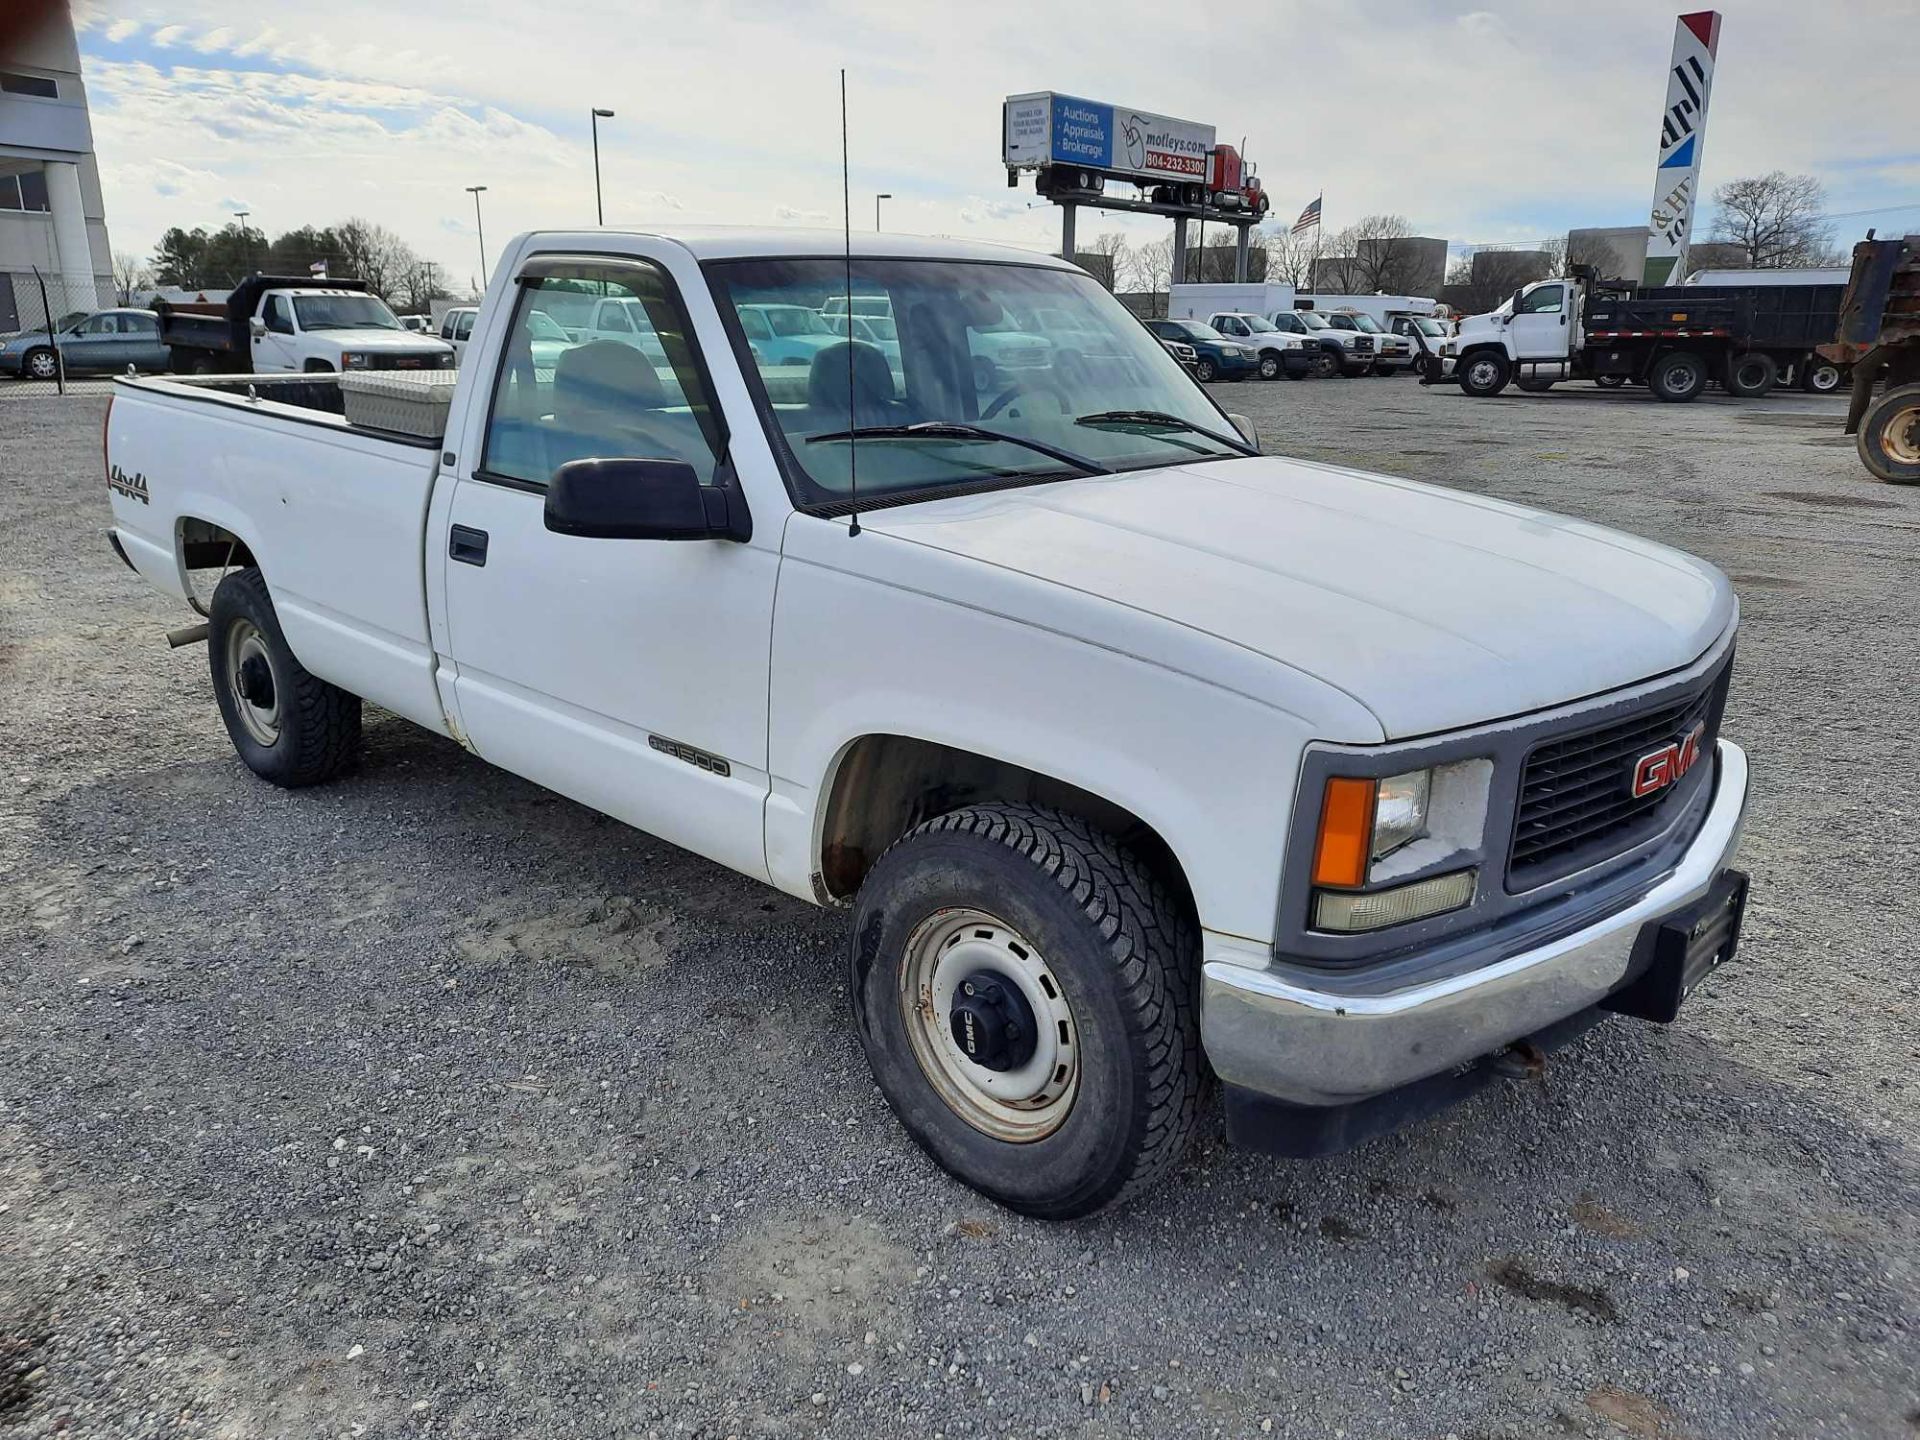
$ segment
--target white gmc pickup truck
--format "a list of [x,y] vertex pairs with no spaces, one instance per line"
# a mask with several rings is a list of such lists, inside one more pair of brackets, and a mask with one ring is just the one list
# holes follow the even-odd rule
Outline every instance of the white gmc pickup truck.
[[[500,261],[449,406],[446,377],[421,377],[414,415],[350,418],[367,384],[406,390],[403,376],[119,381],[104,440],[115,547],[141,575],[207,614],[213,695],[244,763],[286,787],[329,781],[353,764],[363,699],[448,736],[486,760],[804,899],[850,909],[850,1015],[898,1119],[941,1167],[1010,1208],[1050,1218],[1088,1214],[1167,1172],[1188,1140],[1211,1071],[1235,1141],[1294,1156],[1338,1151],[1516,1072],[1611,1011],[1663,1022],[1736,945],[1746,880],[1731,868],[1748,788],[1744,754],[1718,735],[1738,623],[1734,593],[1712,566],[1658,545],[1526,508],[1329,465],[1266,457],[1130,314],[1076,267],[1021,251],[898,237],[740,231],[592,232],[521,235]],[[804,385],[767,383],[739,321],[743,306],[850,310],[884,296],[901,354],[843,340],[814,355]],[[1010,314],[1042,317],[1047,364],[979,384],[969,341]],[[633,299],[656,347],[551,335],[582,295]]]

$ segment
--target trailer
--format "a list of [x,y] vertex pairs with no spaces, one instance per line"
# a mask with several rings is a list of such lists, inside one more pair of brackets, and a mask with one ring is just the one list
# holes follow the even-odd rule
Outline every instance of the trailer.
[[[1819,348],[1828,362],[1852,366],[1852,392],[1845,430],[1856,437],[1856,446],[1866,468],[1882,481],[1898,484],[1920,484],[1920,234],[1897,240],[1876,240],[1872,231],[1856,246],[1834,339]],[[1873,397],[1874,386],[1884,377],[1886,389],[1876,402]]]
[[1837,387],[1842,372],[1825,367],[1817,350],[1839,315],[1841,287],[1826,285],[1687,286],[1644,288],[1601,282],[1592,266],[1575,266],[1570,276],[1540,281],[1521,288],[1496,311],[1462,320],[1454,346],[1455,366],[1444,376],[1436,365],[1425,366],[1423,383],[1458,383],[1468,395],[1495,395],[1512,383],[1522,390],[1542,392],[1561,380],[1590,379],[1602,385],[1644,384],[1662,401],[1688,402],[1715,381],[1733,396],[1756,399],[1787,378],[1814,392]]

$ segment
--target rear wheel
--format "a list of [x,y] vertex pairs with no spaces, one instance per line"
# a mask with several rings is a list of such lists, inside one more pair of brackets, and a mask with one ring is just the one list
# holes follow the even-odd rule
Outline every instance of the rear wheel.
[[1532,376],[1514,381],[1517,388],[1528,393],[1544,393],[1550,390],[1555,383],[1555,379],[1532,377]]
[[1604,388],[1623,388],[1627,382],[1627,377],[1623,375],[1610,374],[1595,377],[1595,383]]
[[1878,479],[1895,484],[1920,484],[1920,384],[1911,384],[1888,391],[1866,411],[1856,437],[1857,448],[1864,464]]
[[1677,403],[1691,401],[1703,391],[1707,383],[1707,368],[1701,357],[1691,352],[1669,352],[1654,363],[1647,380],[1648,386],[1660,400]]
[[216,699],[231,740],[243,761],[256,775],[282,787],[297,788],[330,780],[350,765],[358,750],[361,732],[361,699],[308,673],[288,648],[260,570],[251,567],[228,575],[218,585],[209,608],[209,661]]
[[1741,398],[1760,398],[1769,392],[1778,381],[1778,369],[1771,356],[1763,352],[1749,352],[1732,358],[1728,365],[1725,384],[1729,393]]
[[1459,384],[1464,393],[1475,396],[1493,396],[1501,392],[1509,382],[1511,375],[1511,364],[1500,351],[1484,350],[1473,353],[1459,362]]
[[1196,1117],[1201,1073],[1196,1001],[1197,936],[1163,888],[1112,836],[1073,816],[1035,807],[989,804],[953,812],[915,828],[883,856],[860,889],[853,933],[851,985],[860,1037],[880,1088],[909,1135],[949,1174],[1015,1211],[1053,1220],[1085,1215],[1133,1195],[1169,1170],[1186,1146]]
[[1808,393],[1819,394],[1833,393],[1841,387],[1844,377],[1840,366],[1819,356],[1812,356],[1802,363],[1799,379],[1800,387]]

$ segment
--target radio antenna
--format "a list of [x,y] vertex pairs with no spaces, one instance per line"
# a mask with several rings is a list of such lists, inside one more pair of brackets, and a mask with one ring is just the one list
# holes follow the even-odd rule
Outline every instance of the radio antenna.
[[847,318],[846,347],[849,411],[848,422],[848,444],[850,523],[849,536],[857,536],[860,532],[857,502],[857,421],[855,411],[855,354],[851,286],[852,270],[846,79],[844,66],[840,71],[840,102],[842,126],[843,190],[843,239],[845,312]]

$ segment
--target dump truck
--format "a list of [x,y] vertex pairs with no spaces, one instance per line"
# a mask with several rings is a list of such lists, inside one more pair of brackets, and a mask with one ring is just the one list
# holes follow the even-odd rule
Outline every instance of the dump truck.
[[[1866,239],[1855,246],[1835,339],[1819,348],[1823,358],[1852,367],[1852,392],[1846,425],[1868,470],[1886,483],[1920,484],[1920,234],[1897,240],[1877,240],[1870,230]],[[1885,392],[1875,401],[1872,390],[1884,376]]]

